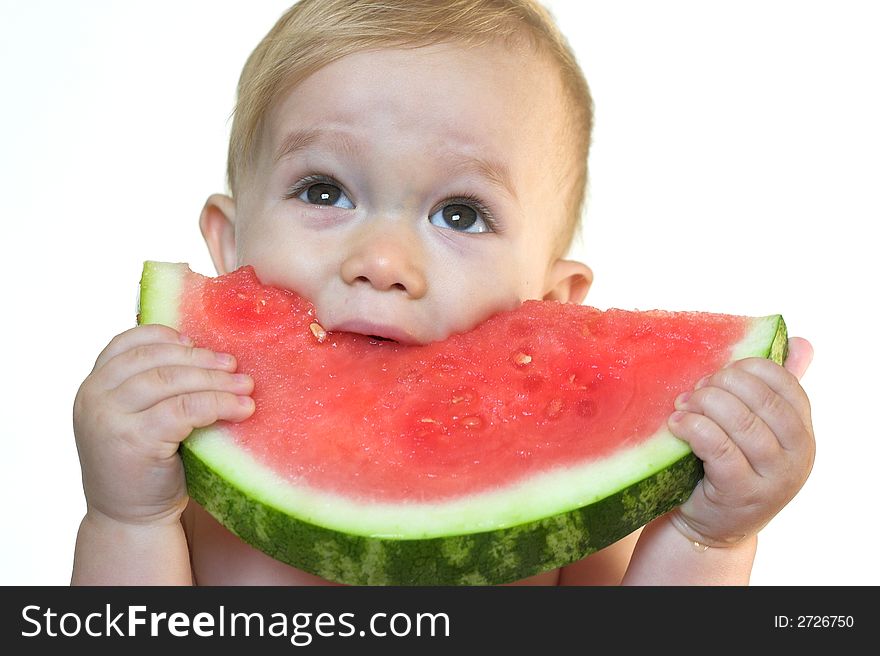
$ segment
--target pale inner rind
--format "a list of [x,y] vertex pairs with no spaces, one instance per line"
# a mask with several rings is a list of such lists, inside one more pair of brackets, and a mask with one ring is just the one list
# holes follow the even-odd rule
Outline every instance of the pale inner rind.
[[779,315],[754,318],[749,325],[749,330],[746,336],[734,346],[731,352],[730,362],[750,357],[764,357],[774,339],[779,328]]
[[187,264],[183,263],[174,264],[148,261],[144,266],[138,301],[138,309],[141,324],[160,324],[175,328],[179,326],[179,305],[185,279],[190,270]]

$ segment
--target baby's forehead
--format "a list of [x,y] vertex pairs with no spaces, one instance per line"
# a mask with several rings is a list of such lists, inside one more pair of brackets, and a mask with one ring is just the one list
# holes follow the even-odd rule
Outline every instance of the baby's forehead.
[[548,58],[533,49],[515,48],[493,42],[476,47],[452,41],[415,48],[398,47],[357,51],[321,65],[302,78],[292,78],[279,88],[263,120],[277,127],[285,121],[285,115],[311,113],[310,118],[317,122],[355,125],[368,119],[377,120],[386,115],[398,121],[408,118],[422,124],[431,124],[446,131],[450,139],[464,141],[469,133],[499,132],[512,127],[524,138],[530,138],[526,125],[510,125],[504,121],[515,117],[520,123],[532,116],[540,117],[542,126],[567,119],[570,103],[565,100],[558,67]]
[[[346,84],[345,88],[325,88],[327,103],[343,98],[363,80],[380,75],[386,75],[386,84],[390,87],[401,82],[393,74],[396,66],[409,73],[415,71],[436,79],[446,73],[452,75],[460,73],[459,63],[485,72],[487,78],[507,78],[506,83],[512,85],[521,79],[534,80],[536,76],[556,82],[563,77],[560,65],[544,51],[534,46],[518,45],[499,40],[492,40],[477,45],[453,39],[446,39],[435,43],[418,46],[392,45],[351,50],[343,54],[316,61],[304,71],[289,62],[286,66],[290,71],[286,77],[274,86],[272,101],[268,109],[287,98],[298,87],[316,75],[325,81],[335,75]],[[429,96],[420,99],[426,111],[430,111],[433,98]],[[538,99],[530,89],[530,101]],[[537,92],[546,92],[546,89],[533,89]]]
[[[403,144],[413,142],[438,152],[448,151],[465,152],[482,161],[527,155],[527,159],[556,159],[561,152],[559,141],[564,138],[565,108],[561,85],[548,60],[525,50],[512,50],[498,43],[467,47],[454,41],[415,48],[386,48],[354,52],[322,66],[303,79],[287,85],[271,107],[265,124],[267,141],[273,159],[318,144],[334,141],[337,150],[353,152],[379,134]],[[504,178],[503,167],[483,167],[496,172],[496,178]]]

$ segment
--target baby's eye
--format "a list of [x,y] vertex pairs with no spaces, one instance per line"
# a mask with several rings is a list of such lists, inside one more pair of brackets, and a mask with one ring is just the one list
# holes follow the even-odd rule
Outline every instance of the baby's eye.
[[441,228],[450,228],[457,231],[471,233],[483,233],[492,231],[488,218],[484,216],[484,212],[468,204],[457,202],[452,202],[441,207],[429,216],[430,223]]
[[331,182],[322,180],[309,183],[307,180],[305,185],[300,187],[302,190],[296,196],[298,199],[311,204],[330,206],[346,209],[353,209],[354,205],[341,188],[337,185]]

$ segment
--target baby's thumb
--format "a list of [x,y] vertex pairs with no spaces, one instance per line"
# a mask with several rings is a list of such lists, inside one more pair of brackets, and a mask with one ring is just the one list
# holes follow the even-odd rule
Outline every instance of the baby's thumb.
[[785,368],[800,380],[804,375],[808,368],[813,358],[814,352],[812,345],[806,339],[798,337],[793,337],[789,339],[788,348],[788,354],[784,363]]

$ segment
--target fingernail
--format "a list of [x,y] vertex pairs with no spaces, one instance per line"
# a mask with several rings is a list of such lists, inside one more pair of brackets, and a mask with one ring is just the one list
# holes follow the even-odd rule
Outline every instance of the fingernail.
[[678,423],[682,421],[684,417],[685,413],[680,411],[674,411],[670,417],[670,422],[674,423]]
[[184,345],[187,346],[191,346],[194,344],[193,340],[189,336],[181,334],[179,337],[179,342]]
[[677,408],[683,407],[691,396],[691,392],[685,391],[677,396],[674,402],[674,406]]
[[695,389],[699,389],[703,387],[708,383],[710,376],[707,375],[700,379],[695,385]]
[[223,366],[228,366],[232,365],[234,361],[234,357],[232,355],[224,353],[216,353],[215,356],[218,363]]
[[233,375],[233,380],[235,384],[237,389],[244,391],[250,391],[253,386],[253,379],[249,375],[242,373],[237,373]]
[[238,404],[244,408],[251,409],[254,407],[254,402],[252,398],[248,396],[238,396]]

